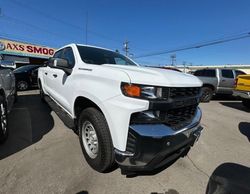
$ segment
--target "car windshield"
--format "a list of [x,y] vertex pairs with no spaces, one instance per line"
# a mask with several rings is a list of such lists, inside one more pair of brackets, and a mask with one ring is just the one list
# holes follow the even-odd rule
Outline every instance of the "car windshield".
[[14,70],[14,73],[18,73],[28,71],[32,69],[38,65],[25,65],[23,66],[22,66]]
[[92,47],[84,46],[80,46],[78,45],[77,47],[81,57],[82,61],[86,62],[85,63],[98,65],[107,64],[128,65],[131,66],[138,66],[133,61],[128,58],[124,56],[119,53],[103,49]]

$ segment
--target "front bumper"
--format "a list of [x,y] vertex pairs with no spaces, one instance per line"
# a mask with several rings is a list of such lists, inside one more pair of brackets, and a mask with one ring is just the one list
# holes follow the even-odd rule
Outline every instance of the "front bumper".
[[127,146],[128,149],[124,152],[115,149],[115,158],[120,167],[127,170],[135,171],[146,170],[150,170],[158,168],[176,159],[181,156],[185,155],[193,144],[197,141],[200,135],[202,128],[200,125],[201,114],[201,110],[198,108],[195,116],[190,124],[184,128],[177,131],[163,124],[138,124],[130,125],[129,132],[129,136]]
[[250,99],[250,92],[246,91],[242,91],[234,90],[233,92],[233,96],[238,97],[245,99]]

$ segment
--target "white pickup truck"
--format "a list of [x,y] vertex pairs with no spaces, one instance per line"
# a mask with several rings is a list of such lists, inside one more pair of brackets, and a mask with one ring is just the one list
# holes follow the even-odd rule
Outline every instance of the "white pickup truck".
[[76,44],[71,44],[59,49],[49,61],[48,66],[39,68],[38,77],[41,98],[47,101],[67,126],[76,129],[85,159],[92,168],[100,172],[105,172],[112,166],[114,162],[118,163],[123,172],[155,169],[186,155],[190,148],[198,138],[202,129],[200,124],[201,112],[198,106],[200,99],[200,90],[203,83],[194,76],[175,71],[156,68],[149,68],[140,66],[128,58],[116,52],[98,47]]

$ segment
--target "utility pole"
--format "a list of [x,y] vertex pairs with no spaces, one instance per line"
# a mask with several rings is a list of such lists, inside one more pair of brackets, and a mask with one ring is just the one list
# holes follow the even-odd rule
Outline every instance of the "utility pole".
[[123,45],[124,46],[123,50],[125,51],[125,55],[128,56],[129,52],[129,46],[128,45],[129,41],[126,40]]
[[171,60],[171,64],[173,67],[176,62],[176,54],[173,54],[170,56]]
[[183,61],[184,71],[185,74],[186,72],[186,63],[187,62]]

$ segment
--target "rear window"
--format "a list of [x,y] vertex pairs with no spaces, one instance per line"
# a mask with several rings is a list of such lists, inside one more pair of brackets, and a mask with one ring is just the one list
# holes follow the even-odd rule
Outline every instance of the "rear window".
[[236,77],[240,75],[245,75],[246,73],[242,71],[238,70],[235,70]]
[[209,70],[198,70],[195,72],[194,73],[195,76],[212,77],[216,77],[216,73],[215,70],[211,69]]
[[22,66],[14,70],[14,73],[17,73],[26,72],[32,69],[40,67],[37,65],[25,65],[23,66]]

